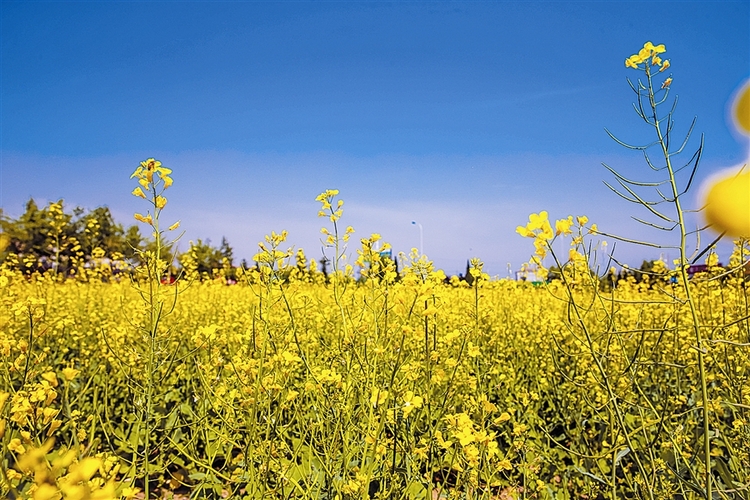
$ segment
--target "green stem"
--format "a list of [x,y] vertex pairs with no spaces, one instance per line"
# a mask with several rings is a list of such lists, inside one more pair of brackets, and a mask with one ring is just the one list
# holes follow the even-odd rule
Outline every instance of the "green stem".
[[680,276],[690,310],[694,335],[696,340],[703,412],[703,446],[705,466],[705,479],[706,497],[712,499],[711,449],[709,430],[709,405],[705,364],[705,348],[694,300],[690,289],[685,263],[688,262],[686,247],[687,234],[683,211],[680,200],[680,195],[666,139],[660,127],[660,122],[657,117],[657,105],[655,101],[652,77],[650,70],[650,66],[646,63],[646,73],[648,84],[648,95],[654,121],[653,123],[666,164],[673,196],[673,202],[677,213],[680,236]]

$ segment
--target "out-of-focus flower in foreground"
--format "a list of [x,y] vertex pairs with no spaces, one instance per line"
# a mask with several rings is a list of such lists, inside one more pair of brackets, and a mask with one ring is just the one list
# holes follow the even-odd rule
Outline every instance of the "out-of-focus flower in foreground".
[[[708,180],[702,189],[703,197],[704,215],[707,222],[718,232],[723,232],[732,237],[743,238],[750,238],[750,166],[746,164],[728,170]],[[741,86],[732,103],[732,117],[734,125],[741,134],[750,135],[750,78]]]
[[734,169],[730,173],[711,181],[705,189],[704,214],[707,222],[718,232],[724,232],[729,236],[741,238],[750,238],[750,170],[746,167],[738,172]]
[[750,79],[748,79],[742,86],[736,96],[732,106],[732,116],[734,124],[738,131],[746,135],[750,135]]

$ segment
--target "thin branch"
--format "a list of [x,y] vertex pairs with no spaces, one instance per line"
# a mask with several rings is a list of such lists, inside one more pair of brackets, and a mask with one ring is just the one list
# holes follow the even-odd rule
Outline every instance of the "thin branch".
[[657,188],[656,191],[659,195],[665,202],[672,203],[675,201],[674,198],[669,198],[666,196]]
[[[646,150],[644,148],[643,152],[646,162],[651,169],[658,172],[666,168],[667,167],[656,167],[651,161],[649,156],[648,155]],[[664,183],[668,182],[665,179]]]
[[696,153],[694,166],[687,184],[682,194],[686,193],[689,189],[692,183],[700,162],[704,145],[704,134],[701,134],[701,138],[700,145]]
[[687,144],[690,138],[698,117],[694,117],[692,121],[688,131],[682,144],[678,150],[673,153],[669,154],[671,155],[675,155],[680,154]]
[[653,243],[647,242],[631,239],[608,233],[597,231],[597,234],[606,237],[615,239],[623,242],[637,244],[642,246],[646,246],[654,248],[679,249],[679,247],[667,245],[661,245]]
[[629,149],[638,150],[643,150],[656,144],[659,142],[657,141],[645,146],[633,146],[626,143],[620,140],[615,136],[605,127],[605,132],[616,142],[622,146]]
[[641,204],[655,215],[665,221],[672,223],[677,222],[655,210],[651,205],[655,205],[657,202],[648,202],[644,200],[636,193],[626,185],[620,181],[620,185],[630,194],[636,198],[639,202]]
[[644,187],[652,187],[659,186],[666,183],[668,181],[653,182],[655,183],[645,182],[641,182],[635,181],[628,179],[621,175],[614,169],[605,163],[601,164],[607,169],[614,175],[621,180],[631,185],[639,186]]
[[721,239],[726,233],[726,231],[724,231],[703,250],[692,260],[691,265],[695,264],[698,260],[699,259],[718,243]]
[[631,216],[631,218],[638,222],[651,227],[668,232],[673,230],[679,225],[676,223],[670,228],[658,225],[633,216]]

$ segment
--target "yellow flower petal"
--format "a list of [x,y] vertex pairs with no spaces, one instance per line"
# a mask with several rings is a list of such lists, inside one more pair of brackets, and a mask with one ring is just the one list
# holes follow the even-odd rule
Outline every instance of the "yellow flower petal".
[[80,371],[76,369],[69,367],[67,367],[62,370],[63,376],[64,376],[66,380],[70,381],[74,380],[79,373]]
[[150,214],[144,216],[138,213],[134,213],[134,218],[139,221],[148,224],[152,224],[153,220]]

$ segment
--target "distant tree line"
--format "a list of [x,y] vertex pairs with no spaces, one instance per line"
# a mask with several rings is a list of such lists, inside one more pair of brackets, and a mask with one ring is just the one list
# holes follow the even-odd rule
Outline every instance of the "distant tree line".
[[[0,208],[0,263],[13,266],[27,273],[53,271],[66,275],[70,274],[77,266],[85,265],[93,260],[106,259],[132,265],[139,264],[141,251],[156,250],[156,240],[152,237],[144,237],[136,223],[126,227],[115,221],[108,207],[99,207],[89,211],[76,206],[71,212],[65,211],[63,199],[41,207],[31,198],[26,204],[24,212],[17,218],[9,217]],[[198,273],[211,275],[212,271],[224,267],[233,268],[233,250],[225,237],[218,248],[211,246],[210,240],[193,242],[185,254],[189,254]],[[161,240],[162,252],[172,250],[168,242]]]
[[[140,264],[142,253],[156,250],[156,240],[150,235],[145,237],[136,224],[125,226],[115,221],[108,207],[100,207],[87,211],[79,206],[67,212],[62,199],[40,207],[35,200],[29,199],[22,214],[17,218],[10,217],[0,209],[0,262],[29,274],[36,272],[54,272],[66,276],[75,274],[77,269],[91,265],[94,261],[111,265],[112,269],[121,270]],[[210,239],[191,241],[187,250],[177,255],[169,274],[173,277],[180,272],[189,272],[192,278],[207,279],[221,277],[230,282],[242,279],[243,270],[248,271],[259,268],[256,262],[248,263],[244,258],[238,268],[234,262],[234,252],[227,239],[223,237],[218,247],[212,246]],[[309,262],[302,249],[298,249],[294,257],[294,264],[279,273],[281,279],[327,280],[329,263],[326,258]],[[162,255],[171,253],[172,249],[168,241],[160,241]]]

